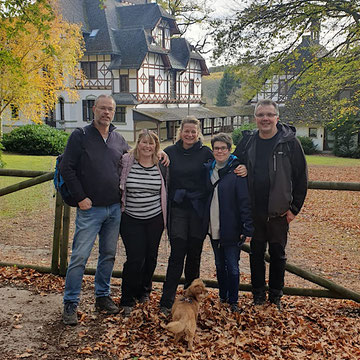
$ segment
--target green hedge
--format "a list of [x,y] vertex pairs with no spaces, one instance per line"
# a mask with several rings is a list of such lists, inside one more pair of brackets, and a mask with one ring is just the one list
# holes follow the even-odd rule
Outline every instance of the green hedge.
[[[239,143],[242,138],[242,131],[247,130],[252,130],[256,128],[256,124],[254,123],[250,123],[248,124],[244,124],[240,127],[236,129],[232,132],[232,136],[233,142],[235,146]],[[316,146],[313,142],[311,138],[302,136],[298,136],[298,138],[301,143],[304,150],[305,154],[309,155],[313,154],[317,152]]]
[[312,139],[309,137],[303,136],[299,136],[296,138],[298,138],[303,148],[305,154],[307,155],[311,155],[317,152],[317,148],[316,150],[317,145],[314,144]]
[[246,124],[243,124],[232,132],[232,137],[233,143],[235,146],[239,143],[242,138],[242,131],[247,130],[252,130],[256,128],[256,124],[254,123],[250,123]]
[[4,148],[1,142],[0,143],[0,168],[3,168],[5,165],[5,163],[3,159],[2,158],[2,150],[4,150]]
[[6,151],[11,152],[30,155],[57,155],[62,153],[65,148],[69,134],[63,131],[51,127],[47,125],[24,125],[13,130],[9,133],[3,135],[3,140],[2,142]]

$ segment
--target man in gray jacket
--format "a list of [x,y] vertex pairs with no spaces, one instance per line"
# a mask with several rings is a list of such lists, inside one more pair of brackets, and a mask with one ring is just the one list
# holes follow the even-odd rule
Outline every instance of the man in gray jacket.
[[258,130],[244,132],[243,136],[234,153],[247,168],[248,172],[249,191],[251,196],[253,217],[255,231],[251,243],[251,252],[250,259],[252,290],[255,305],[263,305],[266,299],[265,284],[265,268],[264,255],[268,243],[270,258],[269,285],[269,301],[281,309],[281,304],[280,300],[283,292],[286,258],[285,248],[287,243],[287,235],[290,223],[299,212],[304,202],[307,191],[307,167],[304,153],[300,143],[295,135],[295,128],[279,123],[279,111],[278,106],[274,101],[266,99],[258,102],[255,107],[255,119]]

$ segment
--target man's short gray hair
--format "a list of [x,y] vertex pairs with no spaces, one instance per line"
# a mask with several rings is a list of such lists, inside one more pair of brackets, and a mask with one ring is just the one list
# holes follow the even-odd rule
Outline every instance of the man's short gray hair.
[[98,96],[95,100],[94,105],[96,106],[99,100],[103,98],[110,99],[111,99],[112,102],[114,106],[114,110],[116,107],[116,103],[114,99],[111,95],[106,94],[102,94]]
[[279,116],[279,107],[277,103],[271,99],[261,99],[263,100],[259,100],[255,106],[254,113],[255,117],[256,116],[256,112],[259,106],[267,106],[269,105],[274,107],[276,111],[276,115]]

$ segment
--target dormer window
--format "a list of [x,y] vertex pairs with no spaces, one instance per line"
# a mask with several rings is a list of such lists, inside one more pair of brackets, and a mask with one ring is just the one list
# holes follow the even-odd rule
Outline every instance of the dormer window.
[[90,34],[89,37],[90,38],[95,38],[99,30],[100,29],[93,29]]
[[165,21],[163,21],[160,23],[153,29],[152,34],[154,40],[157,45],[163,47],[161,48],[168,49],[170,46],[170,31],[169,24]]
[[162,31],[162,47],[165,48],[166,46],[165,30],[166,29],[161,29]]

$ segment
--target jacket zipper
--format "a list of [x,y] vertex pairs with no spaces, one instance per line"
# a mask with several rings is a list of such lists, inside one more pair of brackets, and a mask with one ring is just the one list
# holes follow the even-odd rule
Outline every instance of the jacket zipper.
[[276,156],[275,152],[273,155],[273,170],[276,171],[277,171]]

